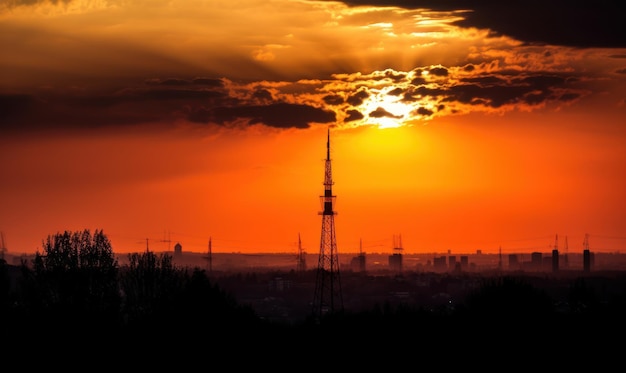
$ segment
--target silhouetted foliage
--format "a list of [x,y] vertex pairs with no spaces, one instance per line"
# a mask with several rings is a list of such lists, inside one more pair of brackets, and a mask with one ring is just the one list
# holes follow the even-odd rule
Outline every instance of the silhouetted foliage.
[[[119,346],[124,348],[145,347],[161,348],[177,340],[176,346],[194,348],[197,335],[212,335],[211,344],[235,348],[243,343],[259,342],[254,337],[262,338],[268,324],[259,318],[251,307],[239,305],[233,296],[211,283],[204,270],[175,267],[171,255],[149,252],[129,254],[129,266],[119,267],[107,238],[102,231],[96,231],[94,235],[85,230],[81,232],[65,232],[50,236],[44,242],[43,251],[36,253],[32,263],[23,262],[16,272],[19,281],[12,291],[4,262],[0,263],[1,309],[11,322],[5,330],[16,344],[25,343],[33,339],[47,346],[48,352],[64,353],[72,349],[80,349],[85,353],[96,351],[96,347],[116,338]],[[249,338],[242,342],[243,335]]]
[[124,296],[124,303],[123,312],[127,323],[136,324],[143,323],[150,324],[157,318],[161,317],[160,313],[170,303],[174,301],[177,292],[182,288],[184,281],[184,273],[174,267],[171,256],[166,254],[158,254],[149,251],[145,252],[129,254],[129,263],[128,268],[123,269],[120,276],[120,282],[121,290]]
[[125,320],[124,337],[127,342],[141,343],[144,347],[148,346],[159,348],[176,340],[176,345],[170,345],[170,351],[174,348],[187,353],[200,345],[195,341],[198,336],[211,337],[202,344],[205,348],[213,347],[226,348],[239,348],[246,343],[252,343],[251,337],[267,325],[255,313],[251,307],[239,305],[233,296],[221,290],[218,286],[211,283],[204,270],[174,267],[170,254],[155,254],[151,252],[129,254],[129,266],[120,271],[120,282],[124,300],[122,311]]
[[[338,350],[348,345],[358,348],[376,347],[379,352],[399,353],[403,346],[408,354],[414,351],[434,351],[441,346],[481,350],[472,340],[480,336],[488,336],[493,351],[504,348],[502,342],[512,343],[550,331],[552,336],[563,335],[570,348],[576,346],[582,335],[600,339],[606,332],[616,334],[626,329],[620,321],[626,306],[626,280],[586,276],[577,279],[530,276],[477,276],[465,277],[433,274],[417,279],[418,287],[411,278],[344,277],[352,308],[318,318],[302,316],[308,311],[314,277],[298,278],[298,286],[275,289],[273,279],[301,275],[294,272],[248,273],[233,273],[215,277],[198,268],[175,267],[172,255],[147,252],[128,254],[128,265],[118,266],[107,238],[100,230],[93,235],[86,230],[81,232],[64,232],[49,237],[30,265],[12,266],[10,275],[5,262],[0,261],[0,308],[11,322],[5,330],[12,339],[24,344],[37,341],[59,351],[78,348],[96,351],[95,346],[116,337],[116,346],[123,349],[148,348],[154,351],[165,348],[170,352],[249,350],[259,352],[299,353],[321,340],[328,349]],[[554,340],[542,339],[536,345],[548,347]],[[407,339],[404,344],[380,343]],[[240,303],[237,299],[248,301],[251,305]]]
[[589,286],[584,278],[579,278],[571,283],[568,299],[569,306],[571,311],[577,313],[583,313],[590,312],[599,305],[598,297],[593,288]]
[[11,280],[9,276],[9,268],[4,258],[0,258],[0,315],[6,315],[9,310],[11,302],[10,300],[11,296],[10,292],[11,284]]
[[42,327],[57,327],[65,332],[95,327],[104,328],[114,325],[119,314],[120,295],[117,283],[117,263],[107,236],[101,231],[96,231],[93,235],[87,229],[80,232],[67,231],[49,236],[43,243],[43,252],[36,252],[32,269],[23,264],[22,303],[32,317],[36,317],[42,321]]
[[518,316],[527,318],[531,317],[551,315],[554,312],[552,300],[544,291],[521,279],[506,276],[487,279],[479,290],[469,295],[466,301],[467,310],[471,313],[489,318],[517,317]]

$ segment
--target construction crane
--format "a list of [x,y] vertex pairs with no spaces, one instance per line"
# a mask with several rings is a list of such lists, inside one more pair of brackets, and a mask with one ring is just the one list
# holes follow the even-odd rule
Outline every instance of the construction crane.
[[[166,232],[163,239],[148,238],[145,238],[145,243],[146,251],[146,252],[150,252],[150,248],[149,243],[150,241],[157,242],[163,242],[167,243],[167,252],[170,252],[171,248],[171,245],[170,245],[172,241],[170,232]],[[138,243],[144,242],[144,241],[139,241]]]
[[171,234],[168,230],[167,232],[164,232],[164,237],[161,241],[160,239],[159,242],[166,242],[167,244],[167,251],[170,252],[171,248],[171,242],[172,242],[171,238]]

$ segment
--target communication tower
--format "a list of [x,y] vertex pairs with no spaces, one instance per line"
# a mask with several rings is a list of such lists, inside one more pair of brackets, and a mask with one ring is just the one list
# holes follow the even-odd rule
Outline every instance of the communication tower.
[[299,233],[298,238],[298,245],[297,266],[297,270],[298,272],[302,272],[306,271],[306,262],[305,253],[302,247],[300,235]]
[[207,256],[202,257],[207,261],[207,270],[210,275],[212,272],[212,259],[213,261],[212,254],[212,239],[213,238],[209,237],[208,245],[208,249]]
[[319,213],[322,217],[321,237],[315,288],[312,306],[313,316],[318,318],[326,314],[333,313],[337,311],[343,310],[343,304],[337,248],[334,219],[336,213],[334,210],[334,204],[336,197],[332,192],[332,187],[333,183],[332,178],[330,152],[330,129],[328,129],[327,142],[327,156],[325,162],[324,195],[319,197],[323,207],[323,211]]
[[359,247],[358,264],[358,269],[359,271],[364,273],[366,270],[366,257],[364,251],[363,253],[362,244],[362,239],[360,239],[359,243]]

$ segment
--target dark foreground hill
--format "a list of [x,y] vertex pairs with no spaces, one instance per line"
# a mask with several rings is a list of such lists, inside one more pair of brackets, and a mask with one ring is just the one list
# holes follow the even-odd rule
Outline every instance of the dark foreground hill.
[[435,361],[443,365],[489,359],[534,361],[563,352],[561,363],[577,361],[576,366],[599,365],[618,354],[626,328],[626,274],[619,272],[585,274],[573,272],[566,275],[514,273],[443,273],[417,272],[368,274],[346,271],[341,274],[342,307],[317,318],[310,314],[316,271],[283,271],[207,273],[205,269],[170,266],[166,260],[147,255],[143,266],[121,266],[106,282],[86,269],[54,272],[38,272],[28,267],[0,264],[2,325],[5,356],[21,357],[33,354],[49,360],[33,360],[28,363],[76,366],[75,356],[89,357],[91,364],[107,364],[123,355],[135,364],[170,366],[173,361],[207,363],[227,362],[232,367],[273,366],[289,356],[312,368],[331,356],[347,365],[372,367],[386,360],[393,366],[398,359],[408,364]]

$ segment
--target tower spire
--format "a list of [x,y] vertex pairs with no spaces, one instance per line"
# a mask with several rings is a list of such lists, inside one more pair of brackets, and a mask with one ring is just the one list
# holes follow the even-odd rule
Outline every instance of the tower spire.
[[328,129],[327,140],[327,156],[325,162],[324,195],[319,197],[324,211],[318,213],[322,215],[322,224],[318,265],[313,303],[313,316],[318,317],[343,309],[343,302],[341,288],[338,256],[334,220],[336,213],[334,210],[334,202],[336,198],[332,192],[332,177],[330,153],[330,129]]
[[327,133],[327,156],[326,161],[329,162],[330,162],[330,128],[328,128]]

